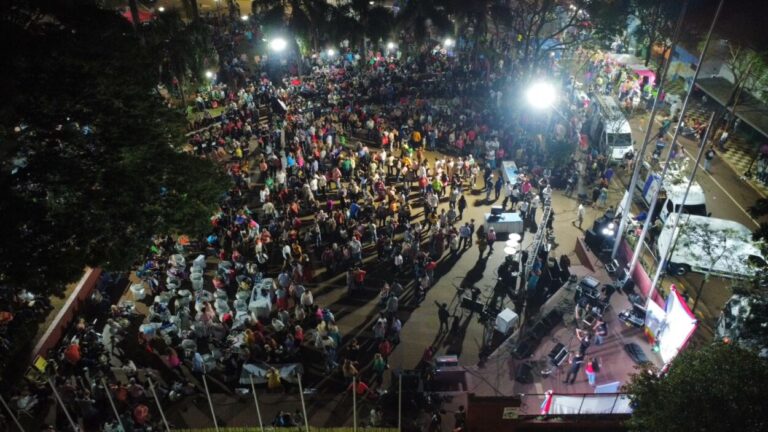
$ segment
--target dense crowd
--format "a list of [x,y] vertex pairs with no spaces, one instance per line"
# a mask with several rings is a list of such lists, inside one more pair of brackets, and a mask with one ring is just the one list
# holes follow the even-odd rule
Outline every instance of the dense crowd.
[[[91,322],[81,320],[63,345],[58,386],[70,411],[88,425],[113,421],[99,377],[105,377],[127,430],[147,430],[160,422],[152,400],[155,390],[163,404],[203,391],[202,380],[205,376],[215,393],[247,385],[250,372],[272,392],[297,381],[296,373],[334,376],[349,386],[354,378],[359,396],[373,401],[370,425],[386,423],[375,401],[381,396],[390,354],[400,341],[402,306],[417,307],[439,276],[434,272],[442,259],[477,244],[482,252],[496,240],[495,232],[464,216],[469,191],[484,191],[488,205],[503,196],[503,204],[532,222],[554,188],[574,187],[578,160],[552,167],[542,146],[539,119],[505,114],[516,103],[510,100],[523,71],[505,56],[493,59],[437,49],[410,57],[378,52],[364,60],[350,50],[333,57],[316,55],[305,60],[306,77],[282,73],[279,66],[266,60],[256,64],[236,54],[235,43],[247,29],[240,23],[214,27],[221,64],[217,81],[194,97],[200,116],[190,124],[189,150],[223,165],[233,183],[211,220],[211,231],[194,236],[157,237],[136,271],[131,289],[135,301],[148,304],[146,317],[137,316],[137,305],[127,300],[102,310],[99,334]],[[344,289],[350,295],[377,289],[381,313],[365,335],[375,342],[367,346],[351,335],[341,334],[331,304],[322,304],[318,290]],[[574,143],[579,143],[580,107],[566,108],[575,115],[552,132]],[[516,161],[520,175],[515,182],[505,182],[497,168],[508,159]],[[301,415],[285,412],[275,417],[275,425],[299,424]],[[605,161],[596,155],[587,159],[590,169],[602,174]],[[435,348],[425,347],[424,365],[428,365]],[[221,108],[218,117],[210,114],[212,108]]]

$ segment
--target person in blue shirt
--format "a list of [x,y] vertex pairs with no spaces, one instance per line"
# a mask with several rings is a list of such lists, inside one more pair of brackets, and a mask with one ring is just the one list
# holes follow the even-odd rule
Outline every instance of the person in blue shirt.
[[358,215],[360,208],[360,207],[356,202],[352,202],[349,209],[349,217],[352,219],[356,219]]

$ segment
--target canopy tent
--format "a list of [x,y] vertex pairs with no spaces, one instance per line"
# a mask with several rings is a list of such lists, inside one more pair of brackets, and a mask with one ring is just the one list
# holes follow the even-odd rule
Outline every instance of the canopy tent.
[[607,53],[607,58],[612,60],[618,64],[629,68],[632,72],[641,77],[647,77],[650,84],[655,83],[656,73],[644,66],[643,61],[635,56],[628,54]]
[[670,363],[685,345],[697,327],[697,320],[676,288],[675,284],[671,284],[670,293],[666,300],[665,310],[653,302],[649,302],[647,307],[645,323],[645,330],[651,344],[655,346],[665,364]]

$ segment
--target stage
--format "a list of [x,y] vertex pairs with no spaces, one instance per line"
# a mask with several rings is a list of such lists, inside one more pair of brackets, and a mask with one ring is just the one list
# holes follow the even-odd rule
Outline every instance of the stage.
[[[525,395],[526,402],[519,408],[518,415],[539,415],[545,392],[552,390],[555,394],[572,395],[595,394],[595,388],[590,386],[583,368],[579,372],[574,384],[564,384],[569,367],[567,360],[558,368],[553,368],[548,355],[556,344],[562,343],[567,350],[578,350],[579,342],[575,335],[574,306],[574,291],[562,288],[545,303],[539,315],[544,316],[553,310],[558,310],[564,318],[540,340],[529,357],[520,359],[513,354],[517,340],[517,332],[506,339],[489,357],[483,365],[462,367],[466,372],[466,391],[476,397],[519,397]],[[592,344],[585,354],[589,357],[598,358],[601,366],[596,378],[596,386],[602,386],[612,384],[619,387],[629,379],[630,374],[636,372],[635,365],[625,350],[625,344],[636,344],[653,364],[660,368],[663,364],[659,355],[654,353],[640,328],[629,327],[617,318],[617,314],[630,306],[628,298],[620,292],[611,297],[610,308],[603,314],[608,327],[608,334],[601,345]],[[571,272],[581,277],[595,274],[580,265],[571,266]],[[519,381],[520,368],[528,369],[527,380]],[[601,283],[611,282],[601,268],[596,274],[602,273]],[[530,329],[539,319],[535,317],[526,324],[526,329]],[[541,371],[552,369],[552,373],[544,376]]]

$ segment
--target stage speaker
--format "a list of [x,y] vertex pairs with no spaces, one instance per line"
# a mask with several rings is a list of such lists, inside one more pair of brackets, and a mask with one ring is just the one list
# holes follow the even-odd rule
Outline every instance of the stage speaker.
[[527,358],[531,356],[535,348],[535,341],[529,337],[525,337],[520,343],[519,342],[512,353],[513,356],[519,359],[523,359]]
[[600,252],[603,243],[603,239],[596,233],[592,230],[587,230],[585,234],[585,242],[587,246],[592,252],[596,254]]
[[478,301],[475,301],[468,297],[463,297],[461,303],[461,307],[470,311],[477,313],[482,314],[484,310],[484,304]]
[[544,322],[538,321],[530,330],[531,334],[537,339],[542,339],[548,334],[550,329],[548,327]]
[[516,381],[522,384],[529,384],[533,382],[532,367],[529,362],[525,362],[518,366],[515,378]]
[[559,324],[562,322],[563,316],[562,312],[556,309],[552,309],[542,320],[542,322],[547,325],[548,332],[555,328]]

